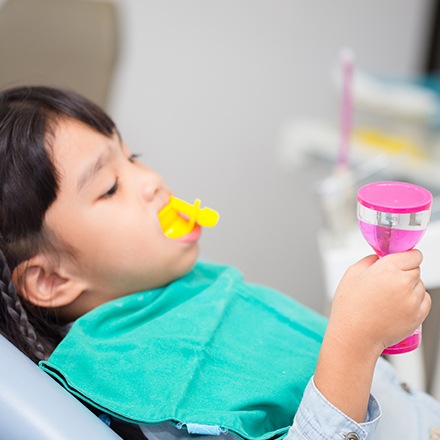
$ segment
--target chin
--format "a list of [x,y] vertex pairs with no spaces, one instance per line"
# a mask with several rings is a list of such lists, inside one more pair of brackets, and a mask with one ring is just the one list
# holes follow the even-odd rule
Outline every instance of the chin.
[[176,278],[176,279],[181,277],[185,275],[191,271],[194,267],[197,261],[199,254],[199,249],[198,245],[194,247],[194,252],[191,252],[191,254],[187,256],[186,260],[185,260],[181,266],[178,274]]

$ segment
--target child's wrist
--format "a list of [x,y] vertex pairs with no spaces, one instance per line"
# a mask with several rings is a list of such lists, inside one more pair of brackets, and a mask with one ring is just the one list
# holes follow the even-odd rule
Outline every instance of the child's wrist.
[[363,422],[366,415],[372,381],[376,364],[379,356],[374,349],[365,349],[359,340],[340,338],[338,334],[334,334],[329,330],[325,335],[318,361],[314,379],[316,387],[324,396],[330,402],[349,417],[359,422]]
[[382,353],[385,347],[382,340],[376,340],[364,332],[351,332],[346,329],[335,329],[330,326],[328,327],[324,340],[324,344],[329,345],[332,351],[340,353],[345,358],[351,358],[353,362],[357,359],[363,362],[369,361],[374,364],[375,364]]

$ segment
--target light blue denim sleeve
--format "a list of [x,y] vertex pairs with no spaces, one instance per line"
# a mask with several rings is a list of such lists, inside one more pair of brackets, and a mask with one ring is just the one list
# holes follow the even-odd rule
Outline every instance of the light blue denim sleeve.
[[348,417],[329,402],[319,391],[316,387],[312,378],[309,382],[304,393],[302,401],[294,419],[294,422],[284,440],[315,440],[356,439],[363,440],[371,437],[375,430],[381,415],[381,410],[379,405],[375,398],[371,395],[369,401],[366,419],[364,423],[357,423]]

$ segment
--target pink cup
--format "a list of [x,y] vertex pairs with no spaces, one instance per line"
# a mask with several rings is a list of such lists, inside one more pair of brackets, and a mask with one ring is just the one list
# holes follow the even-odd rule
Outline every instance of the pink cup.
[[[429,223],[432,201],[432,194],[424,188],[410,183],[392,181],[371,183],[360,188],[358,192],[357,215],[359,227],[365,239],[372,247],[379,257],[392,253],[410,250],[420,241]],[[386,348],[383,354],[398,354],[411,351],[420,346],[422,337],[421,326],[413,334],[397,344]]]

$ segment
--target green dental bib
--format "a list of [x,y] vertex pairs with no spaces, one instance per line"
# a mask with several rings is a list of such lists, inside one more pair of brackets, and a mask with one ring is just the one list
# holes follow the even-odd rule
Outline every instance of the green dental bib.
[[73,395],[120,419],[139,424],[154,424],[168,421],[176,425],[216,427],[221,431],[227,430],[242,438],[262,440],[285,435],[291,425],[305,388],[314,371],[326,324],[325,319],[289,298],[265,287],[245,283],[240,273],[232,267],[198,263],[189,274],[165,287],[126,296],[102,305],[78,319],[48,360],[40,362],[40,367],[65,386]]

